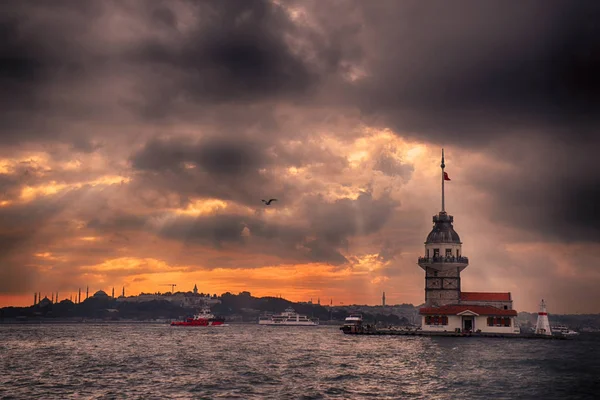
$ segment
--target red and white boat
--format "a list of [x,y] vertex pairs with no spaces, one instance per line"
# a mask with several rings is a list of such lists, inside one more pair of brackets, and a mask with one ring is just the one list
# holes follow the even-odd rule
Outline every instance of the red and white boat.
[[213,326],[224,325],[224,318],[219,317],[215,317],[211,312],[209,308],[203,308],[199,313],[183,321],[175,321],[171,322],[171,326]]

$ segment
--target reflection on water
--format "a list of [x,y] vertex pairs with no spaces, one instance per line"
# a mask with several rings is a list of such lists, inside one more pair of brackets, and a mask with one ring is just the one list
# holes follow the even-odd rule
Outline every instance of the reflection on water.
[[74,325],[0,326],[0,396],[7,398],[238,398],[248,399],[393,398],[437,399],[592,398],[600,391],[598,380],[600,368],[600,337],[590,335],[571,341],[549,341],[475,338],[360,336],[343,335],[336,327],[274,327],[241,325],[213,328],[99,324],[95,325]]

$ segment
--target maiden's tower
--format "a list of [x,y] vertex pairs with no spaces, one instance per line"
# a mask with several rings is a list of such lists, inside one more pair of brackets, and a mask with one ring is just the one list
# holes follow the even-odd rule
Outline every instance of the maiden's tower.
[[418,264],[425,272],[425,302],[424,307],[420,309],[422,331],[452,332],[457,331],[466,332],[519,333],[519,329],[516,325],[517,312],[513,309],[511,293],[469,292],[461,292],[461,273],[469,264],[469,259],[462,254],[462,242],[453,225],[454,221],[453,216],[448,214],[445,209],[445,197],[444,188],[445,182],[450,180],[445,170],[444,153],[442,149],[441,174],[442,204],[441,211],[433,217],[433,228],[425,242],[425,253],[423,257],[419,257]]

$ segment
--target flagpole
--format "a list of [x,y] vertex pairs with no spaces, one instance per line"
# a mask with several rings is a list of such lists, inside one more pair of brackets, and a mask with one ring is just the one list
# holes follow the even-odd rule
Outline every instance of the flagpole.
[[442,181],[442,212],[445,212],[445,202],[444,183],[445,179],[444,174],[444,170],[445,166],[444,161],[444,150],[442,147],[442,153],[441,166],[440,164],[442,171],[441,177]]

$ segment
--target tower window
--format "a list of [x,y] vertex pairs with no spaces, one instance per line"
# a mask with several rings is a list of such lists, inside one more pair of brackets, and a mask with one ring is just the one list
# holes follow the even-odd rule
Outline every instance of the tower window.
[[440,249],[435,249],[433,250],[434,252],[433,256],[435,257],[439,257],[440,253]]
[[446,257],[451,257],[452,255],[452,249],[446,249],[445,252]]

